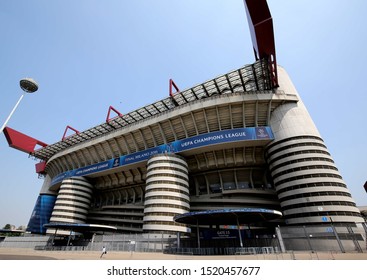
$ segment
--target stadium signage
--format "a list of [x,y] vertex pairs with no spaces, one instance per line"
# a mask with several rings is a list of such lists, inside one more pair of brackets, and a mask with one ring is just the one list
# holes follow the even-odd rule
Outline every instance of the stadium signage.
[[241,128],[212,132],[175,141],[167,144],[163,144],[156,147],[126,155],[120,157],[73,170],[62,173],[54,177],[51,183],[53,185],[60,182],[66,178],[74,176],[84,176],[104,171],[121,166],[132,164],[148,160],[152,155],[163,153],[178,153],[206,146],[233,142],[253,140],[272,140],[274,137],[270,127],[248,127],[246,128]]
[[[219,230],[217,231],[208,229],[206,230],[202,230],[200,233],[200,239],[208,240],[219,239],[237,239],[238,237],[238,230],[229,229],[225,230]],[[242,236],[242,238],[245,238],[245,231],[241,230],[240,232]]]

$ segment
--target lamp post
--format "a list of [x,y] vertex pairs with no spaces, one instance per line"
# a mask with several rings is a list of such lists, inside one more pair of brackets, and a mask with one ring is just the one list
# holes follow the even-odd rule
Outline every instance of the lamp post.
[[37,91],[38,89],[38,85],[33,79],[29,78],[25,78],[21,80],[20,81],[20,86],[21,88],[24,92],[21,96],[11,112],[6,120],[0,130],[0,133],[2,133],[8,122],[18,106],[21,101],[26,93],[33,93]]

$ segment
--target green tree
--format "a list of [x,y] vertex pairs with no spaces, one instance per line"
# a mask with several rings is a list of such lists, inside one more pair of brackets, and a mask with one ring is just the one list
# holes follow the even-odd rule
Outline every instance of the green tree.
[[13,230],[11,229],[15,228],[15,226],[10,224],[6,224],[3,228],[4,229]]
[[[4,233],[0,233],[1,236],[19,236],[20,234],[21,233],[13,232],[2,232]],[[3,228],[5,230],[10,230],[8,231],[15,230],[16,228],[15,226],[10,224],[6,224]]]

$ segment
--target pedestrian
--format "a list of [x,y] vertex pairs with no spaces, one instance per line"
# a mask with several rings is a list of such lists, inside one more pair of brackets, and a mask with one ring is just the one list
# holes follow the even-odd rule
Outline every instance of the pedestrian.
[[106,254],[107,253],[106,248],[107,247],[103,246],[102,251],[100,258],[102,258],[104,254]]

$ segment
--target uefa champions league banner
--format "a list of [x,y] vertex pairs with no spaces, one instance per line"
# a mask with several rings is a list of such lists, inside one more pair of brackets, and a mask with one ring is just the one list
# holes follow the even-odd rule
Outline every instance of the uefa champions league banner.
[[179,140],[142,151],[123,156],[77,169],[62,173],[53,178],[51,185],[58,183],[67,178],[74,176],[83,176],[130,164],[146,161],[152,156],[156,154],[166,153],[178,153],[206,146],[215,145],[225,143],[254,140],[271,140],[275,138],[270,127],[248,127],[246,128],[242,128],[218,131],[199,135]]

